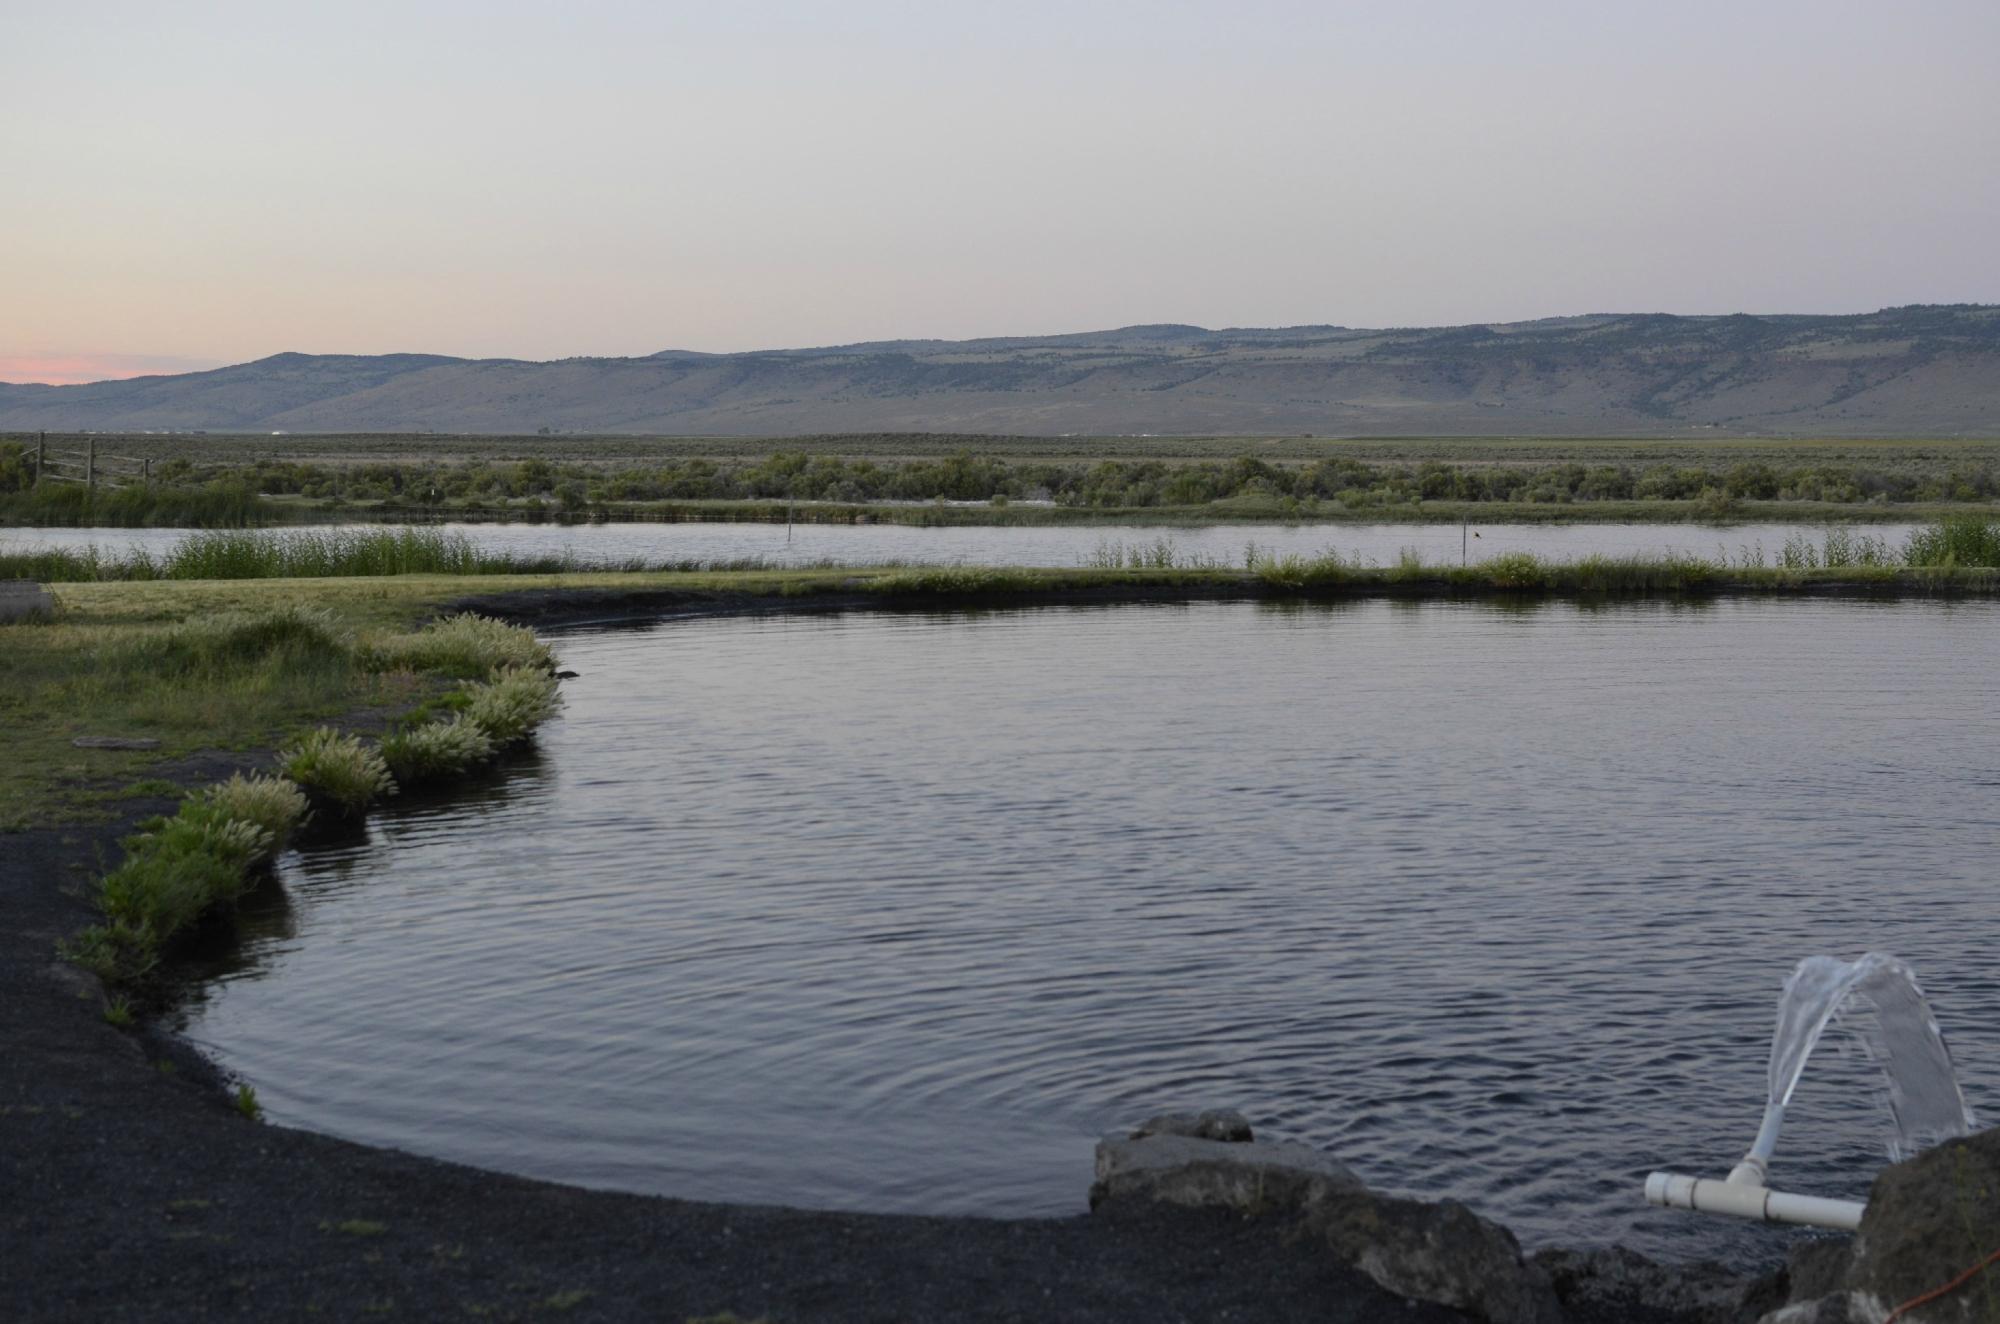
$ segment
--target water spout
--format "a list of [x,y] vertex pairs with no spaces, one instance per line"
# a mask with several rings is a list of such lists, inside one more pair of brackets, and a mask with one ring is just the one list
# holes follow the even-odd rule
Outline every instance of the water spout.
[[1766,1108],[1755,1141],[1724,1182],[1656,1172],[1647,1179],[1646,1197],[1653,1204],[1761,1219],[1851,1229],[1859,1225],[1863,1204],[1764,1190],[1785,1113],[1808,1060],[1829,1026],[1837,1022],[1853,1033],[1867,1057],[1883,1074],[1887,1104],[1895,1126],[1888,1148],[1890,1159],[1900,1161],[1935,1143],[1976,1129],[1975,1120],[1963,1097],[1940,1029],[1909,965],[1891,955],[1870,952],[1852,963],[1820,955],[1800,961],[1781,991],[1770,1059]]
[[1869,1060],[1881,1070],[1895,1130],[1888,1144],[1889,1158],[1899,1162],[1943,1140],[1976,1130],[1974,1116],[1963,1098],[1942,1033],[1910,966],[1885,953],[1869,953],[1850,963],[1826,955],[1801,960],[1781,992],[1769,1068],[1769,1106],[1781,1110],[1789,1104],[1811,1054],[1833,1022],[1852,1032]]

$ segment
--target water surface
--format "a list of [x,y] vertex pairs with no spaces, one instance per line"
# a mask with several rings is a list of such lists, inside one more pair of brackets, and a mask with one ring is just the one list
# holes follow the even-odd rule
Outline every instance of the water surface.
[[[735,617],[560,638],[569,704],[530,757],[466,794],[393,806],[360,842],[289,856],[241,951],[188,1008],[188,1031],[254,1084],[274,1120],[540,1177],[694,1197],[864,1209],[1023,1215],[1082,1210],[1095,1134],[1165,1108],[1237,1105],[1266,1133],[1328,1147],[1378,1187],[1465,1200],[1538,1244],[1623,1242],[1654,1254],[1768,1258],[1782,1232],[1644,1207],[1640,1184],[1654,1166],[1722,1175],[1756,1131],[1778,987],[1798,957],[1889,949],[1924,977],[1976,1108],[2000,1109],[2000,988],[1991,948],[2000,843],[2000,611],[1995,605],[1728,600],[1708,605],[1210,604],[964,614]],[[1798,1092],[1774,1173],[1785,1188],[1863,1197],[1888,1133],[1860,1063],[1821,1049]]]
[[[1114,525],[919,527],[895,525],[795,525],[748,523],[611,523],[591,525],[445,524],[437,527],[462,533],[484,549],[528,555],[572,553],[583,562],[760,560],[779,566],[818,562],[1019,565],[1076,568],[1110,553],[1170,545],[1177,558],[1242,566],[1248,544],[1277,555],[1316,555],[1329,551],[1379,564],[1391,564],[1408,549],[1434,564],[1455,564],[1520,550],[1560,560],[1592,555],[1660,557],[1675,553],[1740,562],[1759,554],[1774,560],[1790,536],[1803,534],[1819,545],[1817,527],[1783,524],[1698,525],[1679,523],[1595,524],[1231,524],[1193,527]],[[0,552],[95,546],[109,553],[136,547],[158,557],[190,533],[185,529],[0,529]],[[1899,553],[1915,524],[1848,525],[1855,536],[1877,538]],[[318,528],[376,528],[372,525],[337,525]]]

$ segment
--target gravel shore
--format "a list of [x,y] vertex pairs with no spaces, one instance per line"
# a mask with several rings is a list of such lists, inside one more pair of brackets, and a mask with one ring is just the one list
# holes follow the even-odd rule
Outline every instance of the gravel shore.
[[[1201,1320],[1430,1321],[1462,1318],[1449,1310],[1407,1304],[1267,1226],[1219,1212],[1146,1208],[1039,1221],[875,1216],[697,1203],[574,1189],[490,1173],[247,1120],[234,1110],[222,1078],[190,1045],[153,1029],[121,1030],[105,1022],[95,981],[57,960],[55,943],[91,918],[79,892],[137,819],[172,804],[134,800],[110,824],[9,833],[0,846],[0,1212],[0,1318],[11,1320],[302,1318],[684,1319],[731,1312],[745,1320]],[[223,775],[246,760],[214,757],[169,770],[194,782]]]

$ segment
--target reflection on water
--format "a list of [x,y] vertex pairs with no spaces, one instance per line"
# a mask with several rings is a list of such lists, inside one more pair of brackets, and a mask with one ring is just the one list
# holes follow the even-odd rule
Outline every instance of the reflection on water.
[[[1726,1171],[1756,1130],[1777,988],[1800,955],[1895,950],[1924,977],[1976,1108],[2000,1087],[2000,984],[1988,949],[2000,836],[2000,724],[1989,662],[2000,653],[1995,605],[1724,600],[1702,606],[1412,603],[1154,605],[1014,613],[735,617],[562,638],[569,706],[527,763],[462,796],[392,805],[363,839],[287,857],[288,920],[258,929],[188,1013],[189,1032],[252,1081],[275,1120],[537,1176],[692,1197],[883,1209],[1054,1215],[1082,1208],[1095,1133],[1163,1108],[1239,1105],[1266,1131],[1326,1146],[1387,1189],[1461,1197],[1537,1242],[1624,1243],[1658,1254],[1767,1258],[1784,1233],[1648,1209],[1639,1194],[1647,1170]],[[1822,1051],[1798,1091],[1774,1173],[1787,1189],[1861,1196],[1886,1137],[1863,1063]]]
[[[931,528],[895,525],[797,525],[761,523],[608,523],[583,526],[443,524],[489,551],[533,556],[569,551],[584,561],[758,561],[791,565],[830,561],[847,564],[908,563],[1078,567],[1112,553],[1148,549],[1165,539],[1179,560],[1243,565],[1248,544],[1272,555],[1317,555],[1330,551],[1376,564],[1391,565],[1407,550],[1434,564],[1456,564],[1519,551],[1564,560],[1590,555],[1658,557],[1677,554],[1737,562],[1760,555],[1772,559],[1803,526],[1779,524],[1702,525],[1679,523],[1488,525],[1474,524],[1289,524],[1178,526],[1091,525]],[[186,529],[0,529],[0,551],[95,546],[109,552],[135,547],[160,556],[187,534]],[[1870,524],[1865,532],[1900,553],[1913,524]],[[1805,530],[1817,548],[1818,530]]]

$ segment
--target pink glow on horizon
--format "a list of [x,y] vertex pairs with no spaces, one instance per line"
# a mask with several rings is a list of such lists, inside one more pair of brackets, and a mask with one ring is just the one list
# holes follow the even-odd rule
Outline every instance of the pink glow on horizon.
[[171,374],[205,370],[219,365],[215,361],[171,356],[126,354],[0,354],[0,383],[21,384],[74,385],[152,375]]

